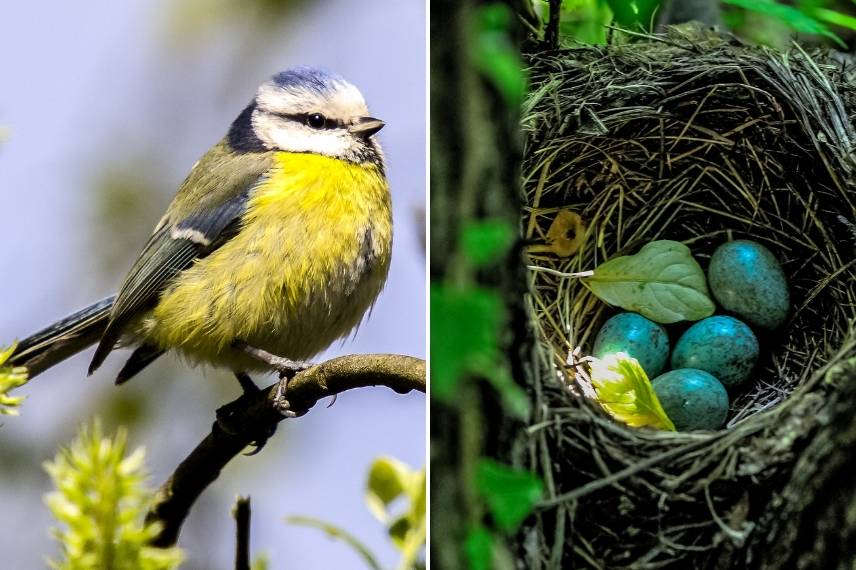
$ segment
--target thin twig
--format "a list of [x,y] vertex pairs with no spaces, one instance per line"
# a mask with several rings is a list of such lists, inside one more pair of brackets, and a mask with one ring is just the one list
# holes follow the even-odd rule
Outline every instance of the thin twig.
[[555,49],[558,47],[560,16],[561,4],[562,4],[561,0],[549,0],[549,9],[548,22],[545,33],[545,42],[550,49]]
[[250,570],[251,565],[250,544],[250,526],[251,514],[250,497],[238,496],[235,504],[233,508],[233,516],[236,522],[236,547],[235,570]]
[[[187,457],[161,487],[147,516],[147,521],[161,523],[161,530],[152,542],[154,546],[165,547],[175,544],[182,525],[197,498],[219,475],[224,466],[254,441],[265,438],[283,418],[277,396],[281,393],[278,382],[265,389],[244,396],[233,407],[229,432],[225,431],[218,422],[214,423],[210,432]],[[291,410],[298,415],[304,414],[323,398],[335,395],[351,389],[372,386],[385,386],[401,394],[416,390],[424,393],[426,389],[426,366],[424,360],[402,355],[377,354],[344,356],[327,361],[299,373],[289,381],[287,395]]]

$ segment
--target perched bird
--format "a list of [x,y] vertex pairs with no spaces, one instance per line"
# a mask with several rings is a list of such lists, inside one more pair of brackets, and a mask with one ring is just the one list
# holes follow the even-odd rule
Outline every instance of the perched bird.
[[89,373],[95,371],[116,346],[136,347],[115,381],[125,382],[166,351],[173,350],[192,361],[232,369],[246,388],[247,372],[299,370],[300,364],[355,328],[379,295],[388,275],[392,238],[391,206],[382,151],[374,136],[385,124],[370,116],[359,89],[335,74],[309,67],[299,67],[277,74],[258,88],[255,97],[232,124],[226,135],[195,164],[128,273],[117,294],[92,305],[19,342],[10,363],[28,367],[32,376],[97,342]]

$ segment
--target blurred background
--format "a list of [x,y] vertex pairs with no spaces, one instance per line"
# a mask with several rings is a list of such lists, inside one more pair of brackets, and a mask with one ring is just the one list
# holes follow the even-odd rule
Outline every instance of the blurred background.
[[[268,75],[299,63],[334,69],[362,89],[372,113],[388,123],[379,136],[386,152],[394,206],[395,242],[390,280],[372,313],[353,338],[333,347],[317,360],[348,352],[390,352],[425,357],[424,205],[426,193],[426,17],[424,0],[386,1],[186,0],[139,0],[60,3],[38,0],[5,4],[0,49],[4,87],[0,95],[0,125],[5,131],[0,147],[0,347],[116,290],[120,281],[190,167],[218,139]],[[267,552],[271,568],[359,568],[362,564],[353,550],[313,529],[287,525],[283,518],[295,514],[317,516],[351,531],[376,553],[386,568],[399,559],[383,528],[366,509],[363,498],[366,471],[375,456],[391,455],[416,468],[425,464],[425,398],[421,393],[402,396],[380,388],[344,393],[330,410],[320,404],[304,418],[284,422],[260,455],[235,459],[196,504],[179,541],[188,556],[185,568],[213,569],[233,567],[235,526],[229,514],[236,493],[252,495],[252,552]],[[0,429],[0,550],[8,568],[39,568],[57,551],[48,530],[54,524],[42,497],[52,486],[41,465],[72,439],[81,421],[99,415],[110,433],[121,423],[129,427],[131,447],[145,445],[152,486],[158,486],[208,431],[216,408],[240,395],[233,376],[209,369],[189,369],[171,357],[162,358],[127,385],[115,387],[112,382],[127,353],[117,353],[90,379],[85,376],[91,350],[42,375],[19,391],[29,396],[18,417],[3,417]],[[264,386],[274,378],[257,378]]]

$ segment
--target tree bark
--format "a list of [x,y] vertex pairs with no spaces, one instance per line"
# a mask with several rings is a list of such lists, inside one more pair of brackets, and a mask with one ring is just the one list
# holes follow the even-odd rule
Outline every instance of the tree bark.
[[794,450],[795,458],[781,488],[772,491],[768,507],[746,547],[745,558],[748,565],[766,569],[794,568],[807,569],[856,569],[856,451],[856,356],[830,372],[828,379],[836,388],[834,394],[817,415],[816,428],[801,448]]
[[[430,266],[432,283],[453,286],[467,285],[494,288],[502,295],[511,322],[501,340],[507,368],[520,383],[520,352],[528,336],[522,311],[523,291],[522,266],[519,262],[519,247],[514,249],[505,261],[487,271],[469,270],[462,261],[458,238],[468,223],[480,220],[504,220],[516,228],[520,213],[519,170],[522,142],[519,108],[509,106],[495,87],[481,75],[472,57],[481,7],[503,3],[470,0],[437,0],[431,4],[431,231]],[[464,554],[464,540],[471,525],[485,516],[473,489],[475,460],[484,455],[508,459],[511,437],[520,426],[505,418],[497,395],[482,378],[469,377],[462,381],[454,402],[444,403],[431,399],[431,528],[431,567],[446,569],[468,568]],[[523,8],[512,0],[503,2],[510,8],[510,42],[514,45],[520,37],[518,16]]]

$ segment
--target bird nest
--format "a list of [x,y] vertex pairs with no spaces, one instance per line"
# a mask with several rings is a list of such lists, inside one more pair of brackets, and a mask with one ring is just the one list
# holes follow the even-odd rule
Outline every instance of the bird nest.
[[[771,499],[800,442],[817,425],[815,415],[836,385],[829,380],[835,364],[856,354],[856,224],[856,134],[853,127],[856,87],[845,79],[850,71],[820,51],[809,53],[797,46],[784,53],[740,44],[736,40],[689,27],[619,45],[583,46],[534,54],[531,59],[531,93],[525,111],[527,145],[523,170],[525,202],[523,229],[532,246],[528,257],[529,303],[539,337],[532,377],[537,417],[528,432],[529,459],[547,483],[547,497],[523,541],[532,567],[620,568],[707,567],[752,562],[751,535],[766,524]],[[717,245],[740,237],[763,243],[780,260],[791,288],[790,320],[775,333],[759,334],[763,354],[753,376],[732,397],[727,423],[720,431],[679,433],[626,427],[606,415],[586,388],[584,360],[603,321],[617,311],[595,298],[576,275],[618,255],[632,254],[651,240],[668,239],[686,243],[704,269]],[[570,223],[553,227],[560,215]]]

